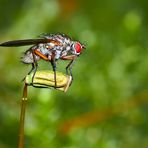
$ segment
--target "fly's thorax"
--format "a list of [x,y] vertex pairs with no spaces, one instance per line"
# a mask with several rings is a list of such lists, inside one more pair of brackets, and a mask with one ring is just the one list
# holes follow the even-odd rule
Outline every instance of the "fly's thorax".
[[70,45],[71,44],[71,40],[69,38],[65,38],[64,40],[65,44]]
[[49,50],[48,49],[49,45],[47,44],[39,44],[38,48],[36,49],[44,55],[48,55],[49,54]]
[[60,50],[56,50],[55,53],[55,59],[58,60],[61,56],[62,51]]

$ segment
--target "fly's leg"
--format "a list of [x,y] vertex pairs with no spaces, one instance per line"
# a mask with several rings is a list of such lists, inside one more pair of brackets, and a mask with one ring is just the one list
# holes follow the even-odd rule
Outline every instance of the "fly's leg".
[[[30,71],[29,71],[27,75],[30,75],[35,69],[36,68],[34,63],[32,63],[32,67]],[[24,81],[26,77],[26,76],[21,80]]]
[[[33,56],[32,57],[32,62],[31,65],[32,63],[32,68],[31,69],[28,73],[27,75],[31,75],[29,74],[33,73],[32,81],[32,85],[33,83],[34,76],[37,70],[38,65],[35,57],[36,52],[35,54],[35,48],[31,47],[27,52],[29,51],[29,54],[32,54],[28,56]],[[24,81],[26,77],[24,77],[22,81]],[[38,55],[37,54],[37,56],[38,56]],[[30,58],[31,58],[31,57],[30,57]]]
[[73,81],[72,67],[75,60],[71,60],[70,62],[66,67],[66,74],[71,76]]
[[29,73],[33,72],[32,80],[32,84],[33,86],[33,82],[35,74],[37,70],[38,66],[37,62],[35,58],[35,54],[33,50],[32,49],[33,62],[31,71]]
[[71,76],[73,81],[72,68],[72,66],[77,57],[76,55],[69,55],[67,56],[62,56],[61,59],[64,60],[71,60],[67,66],[66,67],[66,74]]
[[55,89],[57,87],[56,74],[56,62],[54,57],[52,60],[51,58],[51,64],[53,69],[54,75],[55,87],[54,85]]
[[30,75],[35,68],[34,62],[33,64],[32,62],[32,67],[30,71],[29,70],[28,75]]

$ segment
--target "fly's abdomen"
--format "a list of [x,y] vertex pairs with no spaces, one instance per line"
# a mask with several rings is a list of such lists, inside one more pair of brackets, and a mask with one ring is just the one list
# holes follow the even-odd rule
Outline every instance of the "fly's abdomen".
[[[34,63],[34,61],[32,53],[29,49],[21,58],[21,61],[26,64],[30,64]],[[34,55],[35,59],[35,61],[41,60],[40,59],[40,57],[36,55]]]

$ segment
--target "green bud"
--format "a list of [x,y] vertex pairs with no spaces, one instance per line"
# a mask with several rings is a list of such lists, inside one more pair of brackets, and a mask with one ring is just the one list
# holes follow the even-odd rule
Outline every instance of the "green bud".
[[[54,72],[53,71],[45,70],[41,70],[43,71],[38,71],[35,73],[34,78],[33,77],[33,73],[30,74],[26,76],[25,81],[26,84],[34,87],[52,88],[56,88],[55,87]],[[57,84],[56,89],[59,90],[66,92],[68,89],[72,81],[72,77],[64,74],[60,72],[56,72],[56,82]],[[33,79],[33,81],[31,80]]]

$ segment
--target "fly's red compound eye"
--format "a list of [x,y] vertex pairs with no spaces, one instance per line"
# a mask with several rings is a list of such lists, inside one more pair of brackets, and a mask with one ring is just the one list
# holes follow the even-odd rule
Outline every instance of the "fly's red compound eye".
[[74,48],[76,52],[77,53],[81,53],[82,46],[81,45],[79,42],[77,42],[74,44]]

